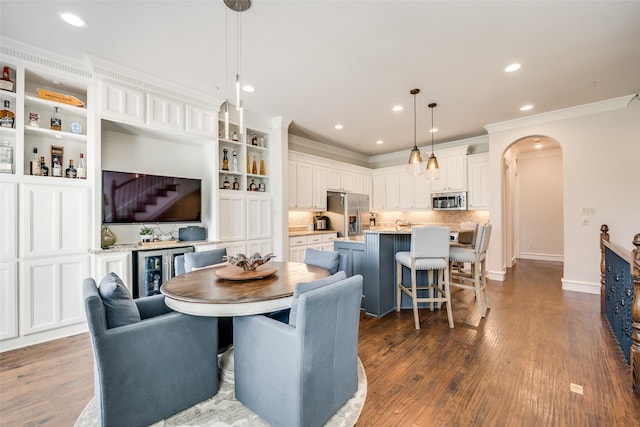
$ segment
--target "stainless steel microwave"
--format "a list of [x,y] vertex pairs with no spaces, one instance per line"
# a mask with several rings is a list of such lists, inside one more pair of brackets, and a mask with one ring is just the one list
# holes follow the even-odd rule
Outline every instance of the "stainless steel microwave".
[[431,206],[433,210],[467,210],[467,192],[448,192],[444,193],[431,193]]

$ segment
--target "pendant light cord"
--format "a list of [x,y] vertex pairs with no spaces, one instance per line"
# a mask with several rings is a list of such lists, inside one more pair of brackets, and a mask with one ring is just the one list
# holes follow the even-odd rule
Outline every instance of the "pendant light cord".
[[417,124],[416,105],[416,94],[413,94],[414,112],[414,149],[417,149]]

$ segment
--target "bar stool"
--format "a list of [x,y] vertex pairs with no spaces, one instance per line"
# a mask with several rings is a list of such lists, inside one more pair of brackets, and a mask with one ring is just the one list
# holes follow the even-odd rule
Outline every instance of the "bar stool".
[[478,226],[475,242],[475,247],[471,248],[459,247],[451,247],[449,256],[451,264],[458,263],[470,263],[471,267],[470,272],[458,271],[451,270],[450,285],[466,289],[470,289],[474,290],[479,310],[481,316],[485,318],[487,308],[490,308],[487,289],[486,270],[486,254],[492,229],[491,224],[487,223]]
[[[446,303],[450,329],[454,327],[450,301],[449,278],[449,262],[450,228],[442,226],[422,226],[412,228],[411,247],[409,252],[405,251],[396,253],[397,304],[396,311],[401,311],[401,297],[403,292],[412,298],[415,325],[415,329],[420,329],[418,310],[418,302],[430,302],[430,308],[433,312],[433,303]],[[411,270],[411,284],[410,288],[402,284],[403,265]],[[427,284],[418,286],[416,282],[418,270],[427,271]],[[418,290],[428,290],[428,297],[418,297]],[[434,297],[434,290],[438,292]]]

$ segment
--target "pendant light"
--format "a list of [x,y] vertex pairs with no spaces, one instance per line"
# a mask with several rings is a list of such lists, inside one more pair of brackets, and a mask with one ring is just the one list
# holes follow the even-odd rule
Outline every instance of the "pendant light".
[[421,91],[418,89],[412,89],[409,93],[413,96],[414,108],[414,146],[410,153],[410,155],[407,167],[407,173],[412,174],[416,176],[424,172],[421,169],[422,160],[420,152],[417,146],[417,134],[416,111],[416,95]]
[[427,105],[431,110],[431,154],[427,162],[426,169],[426,177],[432,180],[436,180],[440,178],[440,171],[437,159],[434,154],[433,148],[434,142],[434,134],[435,132],[433,116],[433,111],[437,104],[435,103],[431,103]]
[[[244,134],[244,112],[243,101],[240,96],[241,49],[241,22],[240,13],[249,9],[251,5],[251,0],[223,0],[226,6],[233,11],[238,12],[237,16],[236,31],[237,29],[236,40],[236,76],[235,81],[236,109],[239,114],[239,134]],[[225,127],[228,128],[228,100],[225,106]],[[225,136],[228,139],[228,132],[225,128]]]

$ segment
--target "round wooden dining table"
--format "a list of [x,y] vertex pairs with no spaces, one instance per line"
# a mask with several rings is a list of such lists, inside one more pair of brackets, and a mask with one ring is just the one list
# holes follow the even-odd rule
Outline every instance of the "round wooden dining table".
[[171,308],[182,313],[200,316],[238,316],[267,313],[291,307],[293,292],[297,283],[313,281],[329,275],[328,271],[319,267],[297,262],[270,262],[260,267],[272,269],[277,267],[277,271],[267,277],[243,280],[231,280],[220,278],[216,271],[224,268],[230,270],[227,264],[197,270],[174,277],[161,286],[161,291],[165,296],[165,303]]

